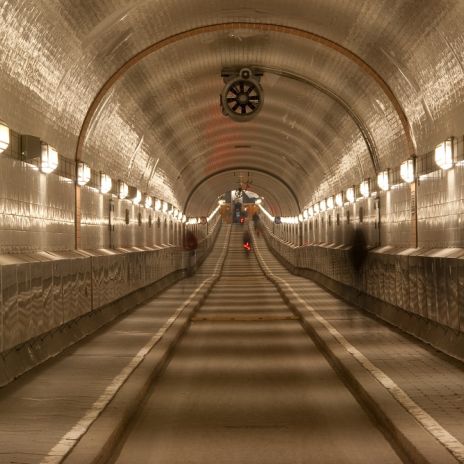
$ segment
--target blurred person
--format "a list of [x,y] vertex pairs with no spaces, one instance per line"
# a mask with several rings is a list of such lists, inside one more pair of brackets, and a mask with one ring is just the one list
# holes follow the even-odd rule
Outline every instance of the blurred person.
[[242,239],[242,243],[243,247],[247,254],[248,256],[251,251],[251,235],[247,228],[243,233]]
[[353,234],[352,245],[350,251],[350,258],[353,268],[358,276],[361,272],[368,254],[367,244],[364,232],[361,228],[356,228]]
[[188,277],[194,275],[196,270],[196,251],[198,247],[198,243],[197,239],[195,235],[191,230],[187,230],[184,237],[184,249],[188,251],[187,273]]

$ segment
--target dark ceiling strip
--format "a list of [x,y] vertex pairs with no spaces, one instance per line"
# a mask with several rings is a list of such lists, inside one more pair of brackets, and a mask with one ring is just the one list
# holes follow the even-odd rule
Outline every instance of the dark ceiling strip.
[[376,174],[381,171],[377,149],[373,138],[364,122],[350,106],[347,102],[334,92],[318,82],[292,72],[284,71],[271,67],[263,66],[259,66],[259,69],[265,72],[292,79],[310,86],[316,89],[338,103],[347,112],[358,128],[365,142]]

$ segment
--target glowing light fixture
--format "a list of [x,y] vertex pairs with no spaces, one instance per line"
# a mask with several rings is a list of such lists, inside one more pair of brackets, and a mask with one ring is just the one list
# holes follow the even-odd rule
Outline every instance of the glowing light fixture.
[[255,200],[255,203],[259,205],[260,204],[262,203],[262,200],[263,199],[259,198]]
[[303,212],[303,216],[305,220],[307,220],[309,216],[308,208],[307,210],[306,208]]
[[167,213],[169,206],[167,202],[163,201],[162,204],[162,211],[165,213]]
[[182,223],[186,224],[185,223],[187,222],[187,218],[185,214],[183,214],[182,219]]
[[8,148],[10,141],[10,132],[8,126],[0,122],[0,153],[1,153]]
[[360,190],[361,194],[364,198],[368,198],[370,194],[370,181],[368,180],[364,180],[360,185]]
[[336,205],[340,207],[343,206],[343,194],[341,193],[337,193],[335,197],[335,201]]
[[354,187],[351,187],[346,190],[346,198],[349,203],[354,203],[355,199],[355,191]]
[[57,150],[44,142],[41,147],[41,153],[40,168],[43,173],[48,174],[54,171],[58,166],[58,155]]
[[334,200],[333,196],[329,197],[328,197],[326,201],[327,207],[327,209],[333,209],[334,207]]
[[445,141],[438,145],[435,149],[435,162],[441,169],[446,170],[450,169],[453,165],[453,147],[452,140],[450,139]]
[[411,158],[403,162],[400,167],[400,173],[401,177],[404,181],[408,183],[412,183],[415,179],[414,159]]
[[299,214],[298,218],[299,222],[303,222],[304,218],[302,214]]
[[100,192],[104,194],[108,193],[112,188],[112,180],[110,176],[101,172],[100,173]]
[[140,204],[141,200],[142,200],[142,196],[141,192],[137,189],[136,190],[135,196],[132,198],[132,202],[135,204]]
[[309,217],[312,217],[314,215],[314,211],[313,206],[310,206],[308,209],[308,213]]
[[219,199],[221,200],[218,200],[218,204],[222,206],[223,205],[227,202],[223,199]]
[[156,199],[155,204],[155,210],[157,211],[161,211],[162,205],[162,203],[160,199]]
[[389,172],[390,171],[387,170],[380,172],[377,177],[377,184],[380,189],[384,191],[388,191],[390,187],[389,178]]
[[87,184],[90,181],[91,177],[91,170],[89,166],[86,163],[82,162],[78,162],[77,167],[77,181],[78,185],[83,186]]
[[313,205],[313,209],[315,214],[318,214],[319,212],[319,203],[317,203]]
[[129,189],[128,185],[124,182],[120,180],[118,182],[118,196],[120,199],[124,199],[128,196],[129,190]]
[[153,200],[151,196],[150,195],[146,195],[145,197],[145,201],[144,203],[146,208],[151,208],[153,203]]

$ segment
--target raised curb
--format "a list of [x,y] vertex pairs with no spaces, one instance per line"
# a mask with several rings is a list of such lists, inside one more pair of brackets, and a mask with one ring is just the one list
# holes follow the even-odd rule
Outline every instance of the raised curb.
[[226,250],[221,257],[220,269],[216,276],[210,277],[211,281],[204,288],[183,310],[163,335],[159,341],[147,354],[143,360],[132,373],[119,390],[111,401],[76,444],[65,458],[61,462],[68,464],[103,464],[109,460],[131,421],[135,416],[140,406],[143,402],[152,384],[168,364],[170,357],[178,342],[190,325],[191,319],[203,303],[219,278],[225,260]]
[[311,313],[303,313],[295,297],[288,294],[275,277],[268,273],[262,264],[261,257],[258,252],[258,261],[267,278],[275,284],[282,297],[299,319],[303,327],[345,383],[357,400],[381,427],[383,431],[402,458],[407,462],[423,464],[454,464],[458,462],[445,447],[427,432],[403,406],[398,403],[384,387],[343,348],[323,325],[313,317]]

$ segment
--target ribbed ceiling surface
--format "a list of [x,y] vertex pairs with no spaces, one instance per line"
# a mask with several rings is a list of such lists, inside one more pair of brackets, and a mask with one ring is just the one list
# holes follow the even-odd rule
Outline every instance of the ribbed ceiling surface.
[[[462,134],[464,85],[464,1],[415,0],[320,0],[253,0],[241,1],[167,0],[133,1],[121,0],[32,2],[7,0],[0,5],[1,29],[0,117],[18,132],[35,134],[57,147],[61,154],[74,158],[80,133],[84,142],[79,157],[94,167],[184,208],[188,199],[188,214],[206,214],[216,196],[234,185],[234,172],[245,169],[254,172],[256,186],[280,214],[296,214],[298,208],[374,175],[377,170],[397,165],[415,150],[422,154],[447,136]],[[251,123],[236,123],[220,114],[219,97],[223,84],[220,74],[222,67],[251,65],[263,68],[264,109]],[[174,39],[138,60],[137,54],[164,39],[193,30]],[[127,63],[131,64],[112,81],[108,79]],[[102,97],[95,110],[88,113],[96,96]],[[281,31],[263,24],[286,26]],[[231,25],[238,22],[250,23],[250,27]],[[213,31],[205,27],[224,23]],[[82,127],[87,114],[89,125]],[[313,34],[311,38],[296,29]]]

